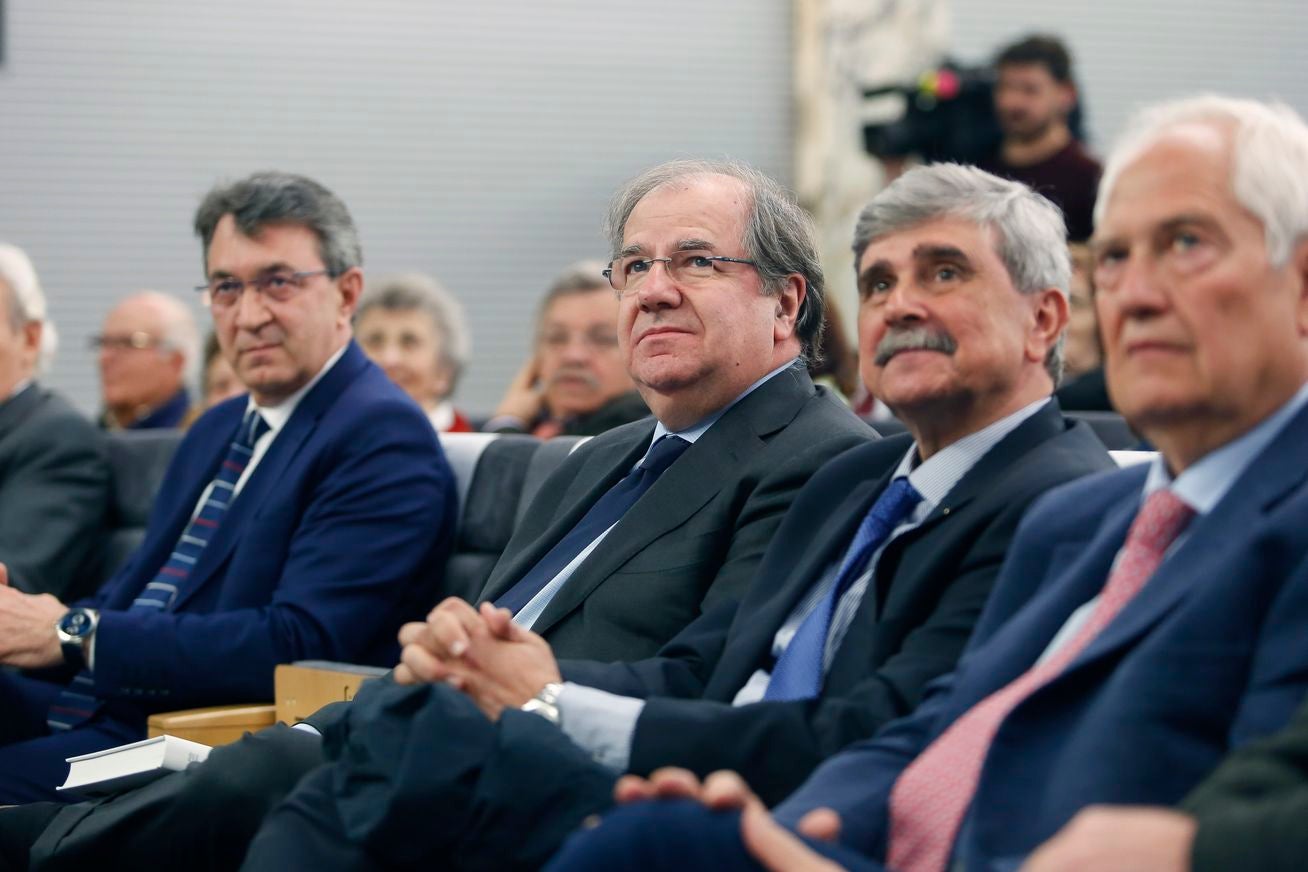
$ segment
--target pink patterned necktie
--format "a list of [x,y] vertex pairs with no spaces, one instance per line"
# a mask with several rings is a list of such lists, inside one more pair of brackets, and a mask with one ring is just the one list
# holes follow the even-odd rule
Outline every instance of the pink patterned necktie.
[[1121,554],[1089,619],[1066,644],[1053,654],[965,712],[905,769],[891,791],[891,833],[887,858],[889,867],[897,872],[943,872],[949,860],[959,828],[974,795],[987,751],[1003,719],[1022,701],[1058,675],[1103,630],[1144,585],[1161,562],[1166,551],[1196,513],[1168,489],[1160,489],[1148,496],[1131,526]]

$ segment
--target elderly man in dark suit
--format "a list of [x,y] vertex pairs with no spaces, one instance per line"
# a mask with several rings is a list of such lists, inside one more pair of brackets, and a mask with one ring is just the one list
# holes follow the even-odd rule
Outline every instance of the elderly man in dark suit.
[[[1107,454],[1085,427],[1066,422],[1050,398],[1059,371],[1069,269],[1061,217],[1054,206],[1024,187],[971,169],[940,167],[913,171],[870,205],[860,219],[854,248],[860,264],[860,336],[865,381],[908,424],[911,434],[851,450],[825,465],[801,491],[774,538],[743,602],[720,603],[652,658],[630,664],[555,660],[544,640],[493,611],[450,603],[426,624],[408,628],[403,670],[420,679],[454,681],[495,725],[443,688],[418,705],[397,693],[366,696],[327,736],[339,762],[308,779],[269,818],[245,862],[254,870],[298,861],[333,868],[402,868],[436,862],[455,868],[533,868],[585,817],[608,806],[618,774],[677,764],[701,772],[726,764],[747,770],[774,797],[783,796],[828,754],[912,709],[926,681],[951,669],[978,616],[1022,511],[1040,493],[1073,477],[1112,466]],[[615,272],[652,279],[650,257],[675,256],[684,230],[675,192],[638,204],[616,249]],[[407,734],[405,755],[395,754],[399,716],[412,718]],[[663,234],[648,234],[652,215],[669,225]]]
[[106,451],[100,433],[62,397],[41,387],[34,379],[55,352],[56,338],[36,272],[23,250],[0,242],[0,563],[7,568],[9,585],[23,592],[68,597],[89,594],[96,586],[104,536],[103,521],[109,498],[110,477]]
[[[1287,107],[1206,96],[1155,107],[1139,116],[1113,154],[1104,177],[1095,241],[1097,304],[1105,340],[1109,389],[1123,415],[1160,450],[1154,463],[1065,485],[1041,499],[1023,522],[975,634],[954,673],[933,686],[914,713],[829,760],[776,810],[777,819],[849,869],[1013,869],[1087,805],[1176,803],[1235,747],[1284,727],[1308,689],[1308,566],[1308,210],[1297,191],[1308,170],[1308,125]],[[774,827],[738,777],[713,777],[700,795],[715,807],[745,806],[749,812],[743,841],[738,818],[691,803],[650,803],[623,810],[556,857],[557,868],[830,869],[833,865]],[[672,793],[697,794],[700,788],[684,778]]]
[[64,758],[144,738],[147,714],[165,709],[271,697],[274,665],[308,657],[393,662],[395,628],[430,604],[452,536],[455,498],[452,475],[426,418],[351,341],[351,319],[363,282],[358,236],[344,203],[312,179],[266,172],[210,192],[197,213],[196,229],[203,241],[206,297],[224,353],[251,394],[218,405],[195,423],[176,453],[154,505],[143,543],[126,565],[92,598],[68,604],[0,587],[0,663],[32,671],[0,674],[0,804],[52,798],[68,770]]
[[[784,189],[755,170],[733,163],[678,162],[654,169],[633,182],[616,201],[615,250],[628,245],[612,288],[619,293],[621,353],[655,418],[619,427],[584,444],[545,483],[489,580],[481,599],[503,605],[563,656],[632,659],[650,656],[698,615],[742,597],[795,493],[829,457],[875,438],[874,433],[809,378],[802,360],[817,353],[823,308],[822,279],[809,219]],[[224,869],[238,862],[264,811],[321,758],[320,742],[307,732],[276,727],[213,754],[208,764],[97,806],[72,809],[49,828],[36,853],[40,862],[58,862],[102,850],[138,863],[173,863],[183,856]],[[641,236],[622,237],[645,215],[634,210],[653,190],[675,192],[680,214],[649,222]],[[319,712],[311,721],[323,729],[352,720],[350,704]],[[469,707],[473,704],[448,686],[431,689]]]

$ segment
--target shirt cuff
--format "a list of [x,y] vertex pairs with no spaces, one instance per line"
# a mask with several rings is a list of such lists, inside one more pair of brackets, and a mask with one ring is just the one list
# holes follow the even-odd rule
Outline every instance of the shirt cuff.
[[635,726],[645,704],[644,700],[618,695],[566,681],[558,697],[557,704],[560,714],[560,728],[575,744],[587,750],[598,763],[617,772],[625,772],[628,768]]
[[299,722],[291,727],[291,729],[303,731],[319,737],[321,738],[322,734],[317,728],[306,722]]

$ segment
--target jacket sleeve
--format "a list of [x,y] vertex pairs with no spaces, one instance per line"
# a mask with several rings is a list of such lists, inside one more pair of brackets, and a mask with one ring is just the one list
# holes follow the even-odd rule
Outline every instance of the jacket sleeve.
[[[399,613],[412,603],[415,586],[429,584],[438,568],[429,564],[455,505],[449,471],[429,426],[416,410],[379,408],[342,429],[314,462],[321,474],[305,483],[301,511],[290,527],[293,536],[264,605],[203,613],[177,612],[104,611],[97,632],[94,676],[98,696],[169,706],[271,698],[274,665],[300,659],[359,660],[405,617]],[[262,547],[278,555],[275,531],[261,528],[255,516],[237,547],[257,555]],[[383,425],[376,420],[390,410]]]

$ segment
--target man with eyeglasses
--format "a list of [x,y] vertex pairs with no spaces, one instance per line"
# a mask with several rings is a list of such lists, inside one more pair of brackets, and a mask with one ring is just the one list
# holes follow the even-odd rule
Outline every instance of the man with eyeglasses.
[[219,344],[249,394],[219,404],[195,422],[171,463],[140,549],[95,597],[66,605],[50,595],[32,596],[0,587],[0,664],[28,672],[0,671],[0,805],[61,798],[55,791],[68,772],[64,758],[143,739],[147,714],[162,710],[271,698],[274,665],[308,657],[393,664],[396,628],[430,605],[451,543],[455,502],[452,475],[425,415],[351,342],[351,320],[363,283],[358,235],[344,204],[323,186],[299,175],[262,173],[209,192],[196,215],[207,279],[200,289],[211,311]]
[[516,375],[495,413],[483,428],[490,432],[529,432],[541,438],[559,435],[593,436],[649,415],[649,410],[635,389],[620,352],[616,328],[618,305],[608,281],[603,277],[603,263],[583,260],[568,267],[555,278],[540,304],[533,355]]
[[[647,658],[700,615],[728,608],[745,593],[795,493],[829,458],[876,436],[839,401],[812,384],[802,359],[817,353],[823,309],[822,278],[810,221],[788,192],[771,179],[742,164],[683,161],[652,168],[621,189],[609,214],[609,235],[618,270],[611,278],[619,355],[655,417],[612,429],[578,447],[541,487],[478,599],[510,611],[558,656],[613,661]],[[271,728],[214,752],[206,763],[94,808],[68,808],[46,829],[35,849],[42,862],[110,853],[126,865],[234,868],[263,817],[312,767],[340,748],[336,738],[373,710],[348,704],[327,707],[308,719],[322,740],[301,729]],[[468,697],[448,685],[406,687],[372,681],[362,694],[401,695],[392,729],[377,723],[356,734],[383,755],[385,767],[425,767],[387,739],[410,731],[421,752],[452,762],[479,759],[480,750],[426,731],[432,719],[491,727]],[[12,817],[0,813],[0,837],[12,830]],[[458,606],[462,601],[446,600],[441,611]],[[676,253],[672,271],[662,259]],[[687,265],[682,254],[702,257]]]
[[99,422],[107,429],[135,429],[172,428],[182,426],[193,417],[186,381],[194,375],[199,362],[201,338],[189,308],[172,296],[147,290],[121,300],[106,316],[101,333],[90,338],[89,345],[97,353],[104,409]]

